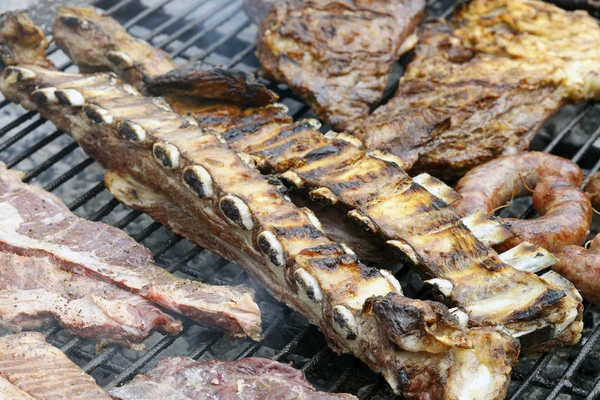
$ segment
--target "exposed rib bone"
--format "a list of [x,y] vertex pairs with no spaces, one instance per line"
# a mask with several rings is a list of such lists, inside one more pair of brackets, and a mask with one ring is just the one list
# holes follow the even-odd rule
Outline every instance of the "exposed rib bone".
[[[407,299],[396,292],[396,284],[377,270],[360,264],[355,256],[346,253],[340,245],[332,242],[313,224],[304,211],[298,209],[254,169],[247,166],[236,153],[220,142],[216,136],[188,123],[186,119],[155,104],[152,99],[145,98],[112,82],[109,75],[85,76],[52,72],[33,66],[37,75],[34,82],[4,86],[6,96],[36,110],[71,133],[85,150],[106,167],[122,176],[117,194],[132,198],[132,205],[143,207],[156,219],[203,246],[243,266],[278,298],[300,311],[321,329],[335,350],[353,353],[385,376],[395,390],[410,396],[432,393],[436,396],[455,397],[463,383],[468,371],[484,371],[488,385],[482,389],[488,399],[501,397],[506,390],[510,369],[516,357],[517,344],[509,337],[490,329],[461,330],[445,307],[440,304]],[[30,97],[34,87],[51,87],[78,90],[87,101],[107,111],[114,119],[112,124],[98,124],[79,107],[36,105]],[[198,198],[183,181],[183,169],[194,165],[202,165],[212,177],[215,196],[213,202]],[[272,268],[254,238],[263,231],[273,232],[289,258],[285,268]],[[131,120],[145,130],[148,143],[123,145],[123,140],[115,134],[118,123]],[[341,305],[353,315],[358,333],[355,340],[337,332],[333,309]],[[171,144],[178,150],[178,162],[172,162],[164,168],[155,162],[149,143]],[[412,393],[415,384],[424,380],[430,382],[429,386]],[[141,182],[145,188],[127,189],[129,182]],[[470,361],[453,367],[451,360],[459,358]],[[222,199],[234,199],[225,202],[238,212],[228,212]],[[231,228],[230,220],[242,225],[242,229]]]
[[[377,233],[393,248],[398,249],[416,264],[416,269],[426,278],[438,278],[450,281],[455,289],[447,300],[462,307],[469,314],[471,325],[504,325],[515,332],[537,330],[548,324],[557,326],[570,318],[574,309],[581,318],[581,303],[571,296],[567,296],[557,287],[528,272],[515,270],[501,260],[498,255],[469,230],[447,203],[413,180],[399,168],[405,163],[397,157],[377,151],[366,153],[344,140],[326,138],[313,125],[312,121],[302,121],[292,124],[277,121],[245,126],[212,126],[234,150],[248,153],[256,159],[259,168],[281,174],[281,178],[308,192],[325,187],[338,199],[337,205],[349,211],[348,215],[359,222],[368,230]],[[130,38],[127,44],[115,39],[126,32],[115,34],[103,28],[113,47],[132,55],[137,68],[151,69],[150,62],[142,57],[135,58],[133,49],[147,44],[133,45]],[[65,39],[58,44],[68,49],[70,54],[85,54],[87,42],[74,42],[68,37],[69,27],[56,23],[54,35]],[[558,343],[576,343],[580,336],[565,328],[564,334],[557,337],[546,337],[534,344],[540,348]],[[480,234],[486,243],[501,241],[502,227],[487,219]],[[121,74],[124,79],[139,87],[144,87],[138,75]],[[99,54],[95,61],[106,68],[113,68],[106,58]],[[441,196],[450,201],[449,192],[438,185],[433,185]],[[99,26],[108,26],[100,18],[87,15]],[[196,115],[201,126],[205,123],[200,109]],[[177,99],[170,99],[174,108],[181,109]],[[62,14],[78,13],[70,9]]]
[[523,271],[535,273],[550,267],[558,262],[558,260],[553,254],[542,248],[534,244],[527,242],[523,242],[517,246],[499,255],[500,259],[514,268]]

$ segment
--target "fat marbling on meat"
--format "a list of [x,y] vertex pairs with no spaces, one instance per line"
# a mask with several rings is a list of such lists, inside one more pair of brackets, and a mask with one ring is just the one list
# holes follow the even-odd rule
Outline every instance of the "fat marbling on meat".
[[171,334],[181,332],[182,323],[163,311],[150,301],[143,297],[89,276],[73,274],[62,269],[58,263],[50,257],[26,257],[0,251],[0,326],[13,331],[36,329],[55,320],[71,335],[97,339],[103,342],[117,342],[136,349],[144,349],[140,344],[155,330]]
[[153,263],[150,251],[136,242],[124,232],[99,222],[92,222],[76,216],[56,196],[37,187],[20,182],[20,174],[0,166],[0,218],[3,222],[0,226],[0,250],[20,255],[50,257],[65,270],[77,274],[83,274],[95,277],[139,295],[170,310],[180,313],[196,321],[217,327],[234,336],[258,338],[261,330],[260,312],[249,291],[241,287],[214,286],[176,277]]
[[132,381],[109,392],[115,400],[136,400],[145,397],[180,400],[212,398],[222,400],[300,399],[307,400],[352,400],[357,398],[353,395],[329,393],[316,391],[305,378],[304,373],[289,365],[267,359],[254,357],[233,361],[211,360],[200,362],[184,357],[174,357],[161,360],[153,369],[146,374],[138,376]]

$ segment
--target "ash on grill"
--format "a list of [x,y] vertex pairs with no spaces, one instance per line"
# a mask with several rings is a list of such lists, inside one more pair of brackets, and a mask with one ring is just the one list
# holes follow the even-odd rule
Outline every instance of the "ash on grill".
[[[0,159],[10,167],[25,171],[25,181],[44,187],[61,197],[78,215],[94,220],[102,220],[125,230],[152,250],[158,264],[179,276],[185,276],[216,284],[247,284],[257,291],[259,304],[264,316],[264,340],[257,343],[246,340],[229,341],[220,333],[185,320],[182,334],[171,337],[155,333],[146,342],[148,351],[138,352],[118,347],[108,347],[96,354],[95,341],[71,337],[54,324],[43,331],[47,339],[66,353],[105,388],[111,388],[147,371],[161,358],[169,356],[189,356],[196,359],[218,359],[231,360],[254,355],[291,363],[305,371],[310,382],[319,390],[340,391],[356,394],[362,399],[392,399],[391,392],[383,380],[358,361],[348,356],[336,356],[328,349],[322,336],[302,317],[276,302],[236,266],[172,234],[148,217],[121,205],[105,190],[103,182],[104,171],[81,151],[71,138],[38,116],[0,98]],[[254,53],[255,27],[241,9],[241,0],[100,0],[95,5],[115,17],[134,34],[171,53],[179,64],[200,60],[254,72],[260,67]],[[600,395],[600,305],[586,307],[583,338],[578,346],[562,348],[547,354],[522,357],[509,390],[509,398],[596,398]],[[596,103],[565,107],[547,123],[533,141],[531,148],[570,158],[581,166],[586,174],[600,170],[600,109]],[[384,266],[395,272],[409,296],[425,298],[429,295],[419,278],[402,265]],[[268,87],[276,91],[296,119],[313,116],[306,106],[284,86],[272,84]],[[456,5],[453,0],[428,1],[427,15],[448,16]],[[502,216],[535,216],[527,199],[516,201],[502,212]],[[76,70],[65,55],[51,46],[51,60],[69,70]],[[600,231],[600,217],[595,215],[591,235]],[[404,57],[390,82],[395,82],[406,61]],[[390,84],[386,93],[393,93],[394,85]]]

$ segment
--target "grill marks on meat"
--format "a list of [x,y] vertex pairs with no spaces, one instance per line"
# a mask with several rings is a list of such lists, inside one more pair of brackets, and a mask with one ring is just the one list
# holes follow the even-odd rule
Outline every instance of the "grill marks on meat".
[[404,160],[414,172],[424,171],[449,179],[456,179],[472,168],[497,156],[512,154],[528,147],[530,141],[545,120],[559,108],[564,101],[580,101],[599,97],[600,84],[596,73],[600,66],[600,55],[597,50],[600,39],[600,29],[594,19],[584,13],[565,11],[541,1],[531,0],[477,0],[470,2],[450,23],[442,20],[425,23],[422,29],[422,39],[417,47],[415,59],[409,65],[395,96],[385,105],[374,111],[372,115],[348,125],[348,129],[372,149],[389,150]]
[[3,221],[0,227],[0,248],[15,254],[37,256],[49,256],[63,269],[76,274],[83,274],[98,278],[142,296],[166,308],[180,313],[196,321],[217,327],[235,336],[258,338],[261,328],[260,312],[246,288],[206,285],[199,282],[178,278],[153,264],[150,251],[137,243],[124,232],[104,224],[85,220],[76,216],[54,195],[34,186],[22,183],[17,174],[2,167],[0,171],[0,215]]
[[[29,79],[14,79],[15,68],[6,68],[0,86],[8,98],[38,112],[68,130],[87,152],[125,181],[135,181],[148,189],[137,188],[134,193],[151,193],[153,207],[178,214],[177,221],[193,221],[181,227],[190,229],[202,223],[205,237],[212,236],[214,252],[229,252],[239,258],[232,258],[266,286],[276,297],[285,301],[320,327],[334,350],[353,353],[385,376],[395,390],[413,397],[433,395],[458,396],[456,389],[465,386],[465,380],[480,382],[479,393],[484,392],[487,398],[501,398],[506,391],[510,368],[516,360],[518,343],[508,336],[490,329],[472,329],[464,331],[445,307],[402,297],[398,282],[388,273],[364,266],[340,245],[332,242],[319,230],[317,220],[305,210],[298,209],[257,171],[246,164],[212,133],[202,131],[195,122],[172,112],[165,104],[156,99],[146,98],[115,82],[111,75],[86,76],[53,72],[37,66],[24,64],[19,66]],[[368,298],[393,304],[399,311],[409,306],[421,308],[422,313],[394,315],[377,315],[364,306]],[[32,93],[36,88],[55,88],[63,104],[48,102]],[[410,329],[389,334],[382,326],[386,321],[401,318]],[[463,358],[465,363],[453,366],[451,360]],[[419,386],[424,380],[431,384]],[[86,104],[81,108],[81,97]]]
[[14,331],[39,328],[53,319],[57,320],[66,331],[73,335],[97,339],[107,342],[117,342],[139,350],[144,348],[135,344],[143,342],[155,329],[172,334],[180,332],[182,328],[182,323],[160,310],[156,305],[145,298],[88,276],[72,274],[63,270],[49,257],[26,257],[0,252],[0,325]]
[[[214,360],[200,362],[184,357],[174,357],[161,360],[151,371],[144,375],[138,375],[133,381],[110,391],[111,397],[120,400],[136,400],[146,395],[146,398],[165,398],[180,399],[212,398],[224,400],[238,400],[299,398],[308,400],[327,399],[345,400],[356,399],[353,395],[318,392],[309,383],[302,372],[289,365],[267,359],[252,357],[233,362]],[[148,391],[152,393],[161,393],[162,397],[147,396]]]
[[409,38],[421,17],[426,3],[421,0],[399,1],[372,0],[366,1],[342,0],[290,0],[274,5],[260,25],[257,36],[257,54],[264,68],[268,74],[285,83],[300,95],[312,108],[320,118],[338,129],[345,129],[348,122],[368,115],[371,107],[381,98],[393,66],[401,54],[414,45],[415,37]]
[[[361,142],[345,134],[329,134],[324,136],[316,129],[321,125],[315,120],[305,120],[292,124],[282,121],[284,110],[278,105],[256,109],[261,111],[240,114],[240,108],[213,106],[201,109],[202,117],[194,114],[201,128],[211,128],[235,150],[250,155],[251,160],[264,172],[275,172],[292,186],[300,187],[317,199],[341,206],[361,226],[388,242],[388,247],[413,263],[425,278],[438,278],[431,282],[437,287],[451,288],[438,293],[450,303],[458,305],[467,313],[472,325],[504,324],[517,336],[533,333],[529,342],[543,349],[558,343],[575,343],[580,339],[581,323],[581,306],[579,298],[564,295],[563,290],[569,293],[573,286],[559,286],[528,272],[515,270],[500,259],[497,254],[471,233],[470,229],[483,231],[486,244],[497,244],[512,237],[511,232],[494,220],[478,215],[464,223],[447,205],[459,199],[451,189],[428,175],[422,175],[413,180],[399,168],[404,164],[400,158],[377,151],[365,152],[356,148]],[[193,112],[195,104],[171,98],[171,103],[178,112]],[[535,262],[535,251],[521,256],[522,261]],[[86,47],[70,50],[85,53]],[[111,66],[105,58],[105,66]],[[145,63],[137,58],[136,63]]]
[[[435,196],[401,170],[397,159],[381,153],[366,153],[345,140],[324,137],[310,124],[300,122],[290,127],[265,127],[227,142],[235,149],[252,154],[266,170],[279,172],[282,179],[320,199],[339,206],[348,211],[349,216],[366,229],[384,238],[388,246],[417,267],[424,278],[440,278],[450,289],[441,293],[449,302],[459,305],[468,313],[470,324],[503,324],[518,336],[538,329],[539,323],[557,327],[554,339],[538,337],[537,345],[547,346],[555,342],[572,343],[579,340],[579,311],[581,307],[577,299],[559,294],[562,289],[529,272],[516,270],[502,261],[495,252],[478,240],[446,202]],[[563,321],[573,325],[563,331],[562,325],[552,322],[556,316]],[[511,237],[501,225],[495,225],[501,232],[501,241]],[[515,318],[514,311],[521,309],[528,318]],[[418,177],[418,181],[428,182]],[[228,138],[226,131],[222,136]]]
[[[46,400],[110,400],[110,396],[104,393],[101,388],[97,386],[92,377],[86,374],[66,356],[63,352],[46,342],[42,334],[34,332],[29,332],[6,336],[0,339],[0,395],[2,391],[3,382],[8,382],[17,389],[29,395],[21,398],[27,399]],[[19,397],[7,397],[11,399],[19,399]]]

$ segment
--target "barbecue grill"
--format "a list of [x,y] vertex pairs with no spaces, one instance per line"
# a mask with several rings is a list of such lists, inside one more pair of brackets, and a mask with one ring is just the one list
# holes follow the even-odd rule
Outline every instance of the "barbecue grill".
[[[256,289],[258,302],[263,312],[264,339],[259,342],[228,339],[221,333],[186,320],[181,334],[167,337],[155,332],[146,342],[147,351],[136,352],[116,346],[104,348],[94,341],[68,336],[57,324],[43,330],[48,341],[62,350],[106,389],[117,386],[150,369],[159,359],[167,356],[184,355],[200,360],[214,358],[231,360],[255,355],[291,363],[306,373],[308,380],[320,390],[355,393],[362,399],[385,399],[394,397],[383,379],[353,357],[336,355],[328,348],[322,335],[301,316],[277,302],[235,265],[171,233],[147,216],[124,206],[110,195],[103,184],[103,170],[67,135],[33,112],[28,112],[0,97],[0,159],[10,167],[25,171],[24,181],[39,185],[58,195],[79,215],[95,221],[101,220],[124,230],[151,249],[159,265],[176,274],[215,284],[245,284]],[[135,35],[170,53],[179,64],[200,60],[256,72],[260,65],[253,53],[256,28],[241,10],[241,0],[99,0],[95,5],[118,20]],[[513,373],[508,398],[600,398],[600,307],[587,305],[584,315],[583,339],[579,345],[555,350],[546,354],[524,356]],[[569,158],[578,163],[587,175],[600,170],[600,113],[597,103],[565,107],[545,125],[532,144],[532,149],[541,150]],[[408,297],[427,298],[431,295],[417,276],[402,265],[387,265],[401,282]],[[285,86],[269,82],[269,87],[277,92],[295,118],[314,117],[308,107]],[[428,1],[427,14],[431,16],[449,16],[456,5],[454,1]],[[535,216],[528,200],[519,201],[502,211],[502,215]],[[75,68],[65,55],[53,45],[49,49],[50,59],[67,71]],[[408,58],[404,57],[397,65],[386,94],[390,96]],[[599,218],[595,217],[592,229],[594,235],[600,228]]]

